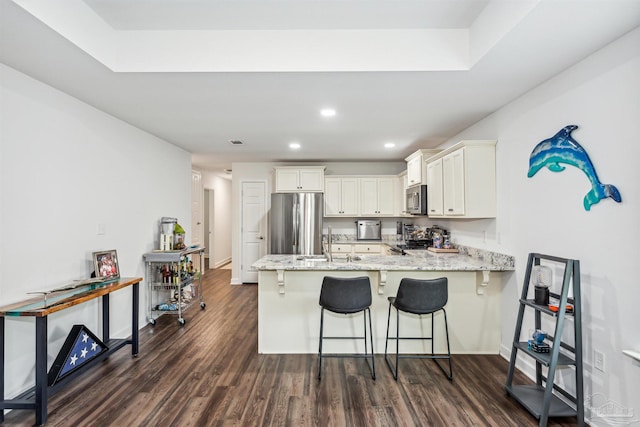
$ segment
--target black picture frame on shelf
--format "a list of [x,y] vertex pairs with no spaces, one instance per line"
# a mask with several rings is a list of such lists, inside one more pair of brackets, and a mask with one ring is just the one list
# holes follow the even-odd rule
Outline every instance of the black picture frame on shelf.
[[95,278],[116,279],[120,277],[120,273],[117,255],[117,251],[113,248],[112,250],[94,252],[93,257],[95,272]]

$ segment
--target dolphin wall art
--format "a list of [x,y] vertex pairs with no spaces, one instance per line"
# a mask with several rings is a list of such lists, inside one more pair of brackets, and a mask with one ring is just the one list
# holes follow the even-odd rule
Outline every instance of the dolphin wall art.
[[567,125],[552,137],[538,143],[530,155],[528,177],[534,176],[542,167],[546,167],[553,172],[561,172],[566,168],[560,164],[571,165],[581,170],[587,177],[593,188],[584,196],[583,203],[585,210],[589,211],[592,205],[597,203],[602,199],[609,197],[620,204],[621,198],[619,191],[614,185],[601,183],[598,178],[594,167],[583,147],[571,136],[572,131],[579,127],[575,125]]

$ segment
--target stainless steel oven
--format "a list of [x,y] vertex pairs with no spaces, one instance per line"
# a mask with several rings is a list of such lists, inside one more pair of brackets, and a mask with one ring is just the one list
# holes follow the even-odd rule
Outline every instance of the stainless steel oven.
[[415,215],[427,215],[427,185],[420,185],[412,187],[406,189],[405,206],[407,213]]

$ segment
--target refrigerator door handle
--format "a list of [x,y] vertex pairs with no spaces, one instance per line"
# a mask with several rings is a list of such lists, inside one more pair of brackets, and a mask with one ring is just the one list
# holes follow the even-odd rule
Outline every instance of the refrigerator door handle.
[[293,220],[293,248],[295,254],[300,253],[298,252],[299,238],[299,201],[296,201],[293,205],[292,209],[293,216],[292,214]]

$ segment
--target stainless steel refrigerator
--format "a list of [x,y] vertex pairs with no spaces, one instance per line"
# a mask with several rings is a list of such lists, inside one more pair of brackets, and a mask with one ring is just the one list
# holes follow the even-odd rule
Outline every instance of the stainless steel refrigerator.
[[322,254],[323,201],[323,193],[272,193],[271,198],[270,223],[270,254],[294,254],[311,255]]

